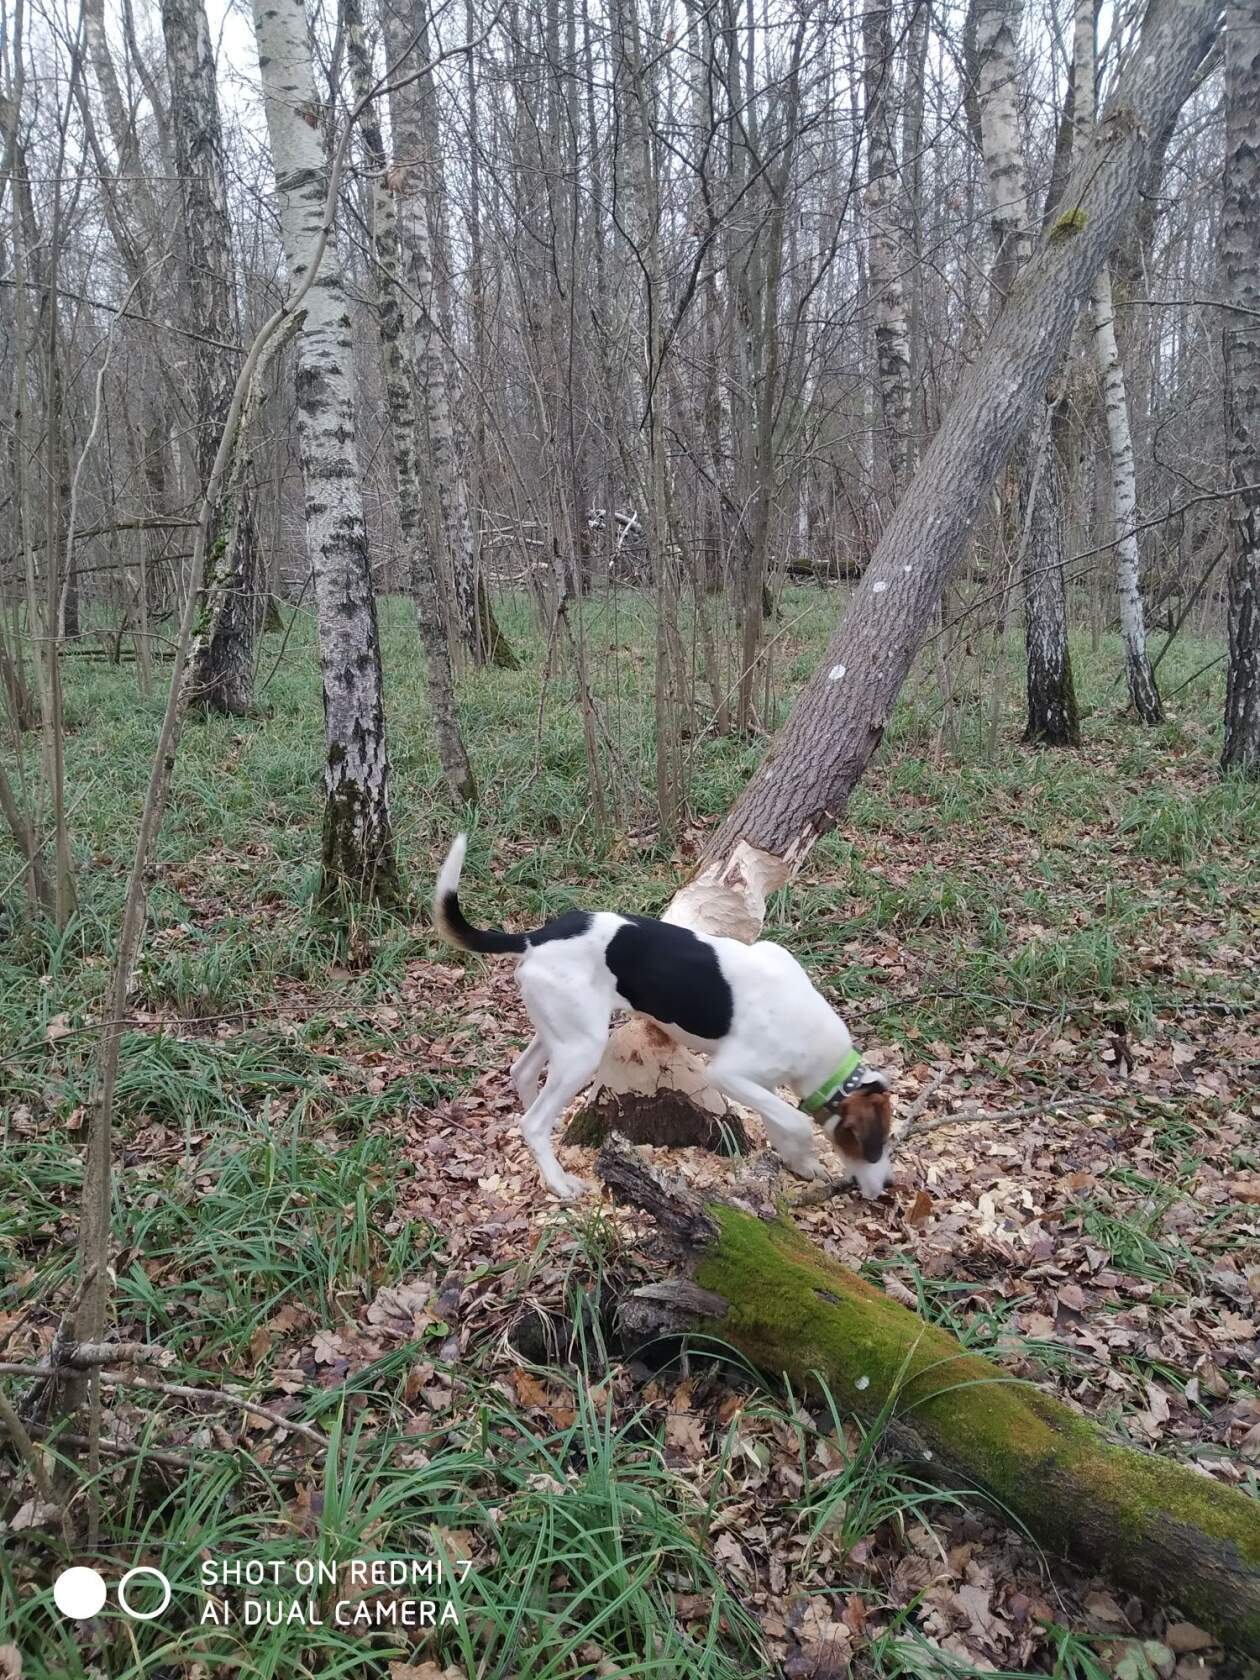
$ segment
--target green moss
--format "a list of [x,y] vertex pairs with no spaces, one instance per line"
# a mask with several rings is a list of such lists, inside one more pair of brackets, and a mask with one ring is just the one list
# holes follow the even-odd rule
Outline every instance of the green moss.
[[1085,212],[1078,207],[1064,213],[1056,219],[1050,230],[1049,237],[1051,242],[1056,242],[1076,235],[1083,231],[1087,224],[1088,218]]
[[[387,910],[403,909],[407,898],[396,860],[393,839],[387,820],[382,821],[373,809],[364,788],[347,778],[335,779],[326,796],[321,849],[321,878],[315,901],[321,914],[336,919],[351,919],[358,904],[373,903]],[[344,762],[344,748],[333,742],[328,751],[328,765],[333,772]]]
[[947,1332],[929,1325],[813,1246],[791,1224],[764,1221],[719,1204],[709,1209],[722,1233],[697,1270],[697,1282],[731,1302],[730,1314],[709,1326],[767,1371],[786,1374],[799,1388],[827,1387],[842,1405],[870,1421],[891,1411],[922,1443],[926,1451],[1021,1521],[1038,1540],[1085,1563],[1098,1563],[1145,1593],[1164,1593],[1175,1578],[1179,1604],[1243,1649],[1260,1653],[1260,1505],[1174,1462],[1116,1445],[1069,1407],[961,1347]]
[[216,606],[216,595],[221,583],[220,573],[227,550],[229,533],[224,530],[210,548],[205,566],[203,591],[193,634],[195,641],[199,642],[207,638],[213,631]]
[[608,1117],[600,1112],[593,1104],[579,1111],[570,1123],[562,1139],[565,1144],[596,1148],[600,1147],[607,1139],[612,1129]]

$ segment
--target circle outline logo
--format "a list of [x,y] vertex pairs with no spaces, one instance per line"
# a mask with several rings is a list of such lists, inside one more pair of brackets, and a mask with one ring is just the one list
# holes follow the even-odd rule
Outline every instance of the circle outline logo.
[[[134,1620],[147,1621],[155,1619],[165,1611],[171,1602],[172,1592],[170,1579],[161,1571],[151,1566],[134,1566],[123,1575],[118,1584],[116,1594],[119,1606],[127,1616]],[[140,1611],[131,1608],[126,1597],[126,1588],[132,1580],[141,1576],[155,1577],[161,1584],[164,1590],[162,1602],[154,1610]]]

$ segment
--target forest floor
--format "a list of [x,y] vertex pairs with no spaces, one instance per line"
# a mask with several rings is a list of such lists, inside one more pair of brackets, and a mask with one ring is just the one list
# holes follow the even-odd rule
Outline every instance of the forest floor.
[[[108,1580],[141,1562],[171,1577],[172,1608],[150,1623],[107,1614],[79,1628],[52,1609],[49,1580],[67,1554],[36,1499],[9,1511],[0,1562],[0,1647],[17,1646],[27,1680],[338,1674],[409,1680],[784,1674],[790,1680],[993,1672],[1134,1680],[1242,1673],[1171,1605],[1151,1611],[1053,1561],[962,1492],[945,1496],[843,1419],[760,1381],[731,1355],[625,1359],[605,1345],[615,1298],[656,1263],[634,1217],[594,1201],[567,1210],[545,1200],[518,1132],[507,1069],[526,1032],[510,969],[438,948],[421,923],[366,919],[347,934],[311,922],[322,741],[310,625],[301,615],[288,639],[267,639],[265,717],[190,724],[179,762],[118,1090],[123,1152],[116,1196],[118,1333],[169,1349],[161,1380],[233,1387],[331,1439],[326,1469],[309,1441],[232,1407],[109,1390],[99,1559]],[[923,1102],[898,1152],[896,1193],[869,1205],[846,1190],[797,1214],[813,1239],[1019,1376],[1053,1389],[1131,1442],[1258,1491],[1260,1330],[1260,798],[1216,778],[1221,668],[1180,690],[1164,727],[1144,732],[1120,716],[1117,646],[1076,649],[1087,744],[1082,754],[1033,753],[1018,743],[1018,671],[992,742],[987,697],[958,705],[959,753],[940,750],[935,689],[914,686],[843,822],[772,909],[767,934],[790,945],[849,1018],[867,1060],[890,1071],[902,1114]],[[0,1339],[11,1362],[43,1354],[69,1293],[92,1045],[161,696],[137,697],[134,669],[67,661],[67,776],[82,885],[82,911],[60,939],[12,920],[0,952]],[[584,618],[626,806],[610,833],[593,829],[572,678],[552,676],[540,715],[542,649],[520,605],[506,614],[524,669],[467,677],[460,696],[484,794],[464,879],[472,919],[527,927],[573,902],[653,913],[665,904],[703,830],[738,792],[763,746],[700,735],[690,744],[692,826],[676,849],[655,842],[647,815],[650,640],[643,603],[624,593]],[[455,822],[439,792],[413,635],[402,604],[388,604],[385,645],[400,851],[421,904]],[[298,1561],[340,1565],[369,1554],[456,1559],[448,1581],[428,1591],[297,1586]],[[836,598],[791,590],[778,651],[782,711],[824,645]],[[768,1162],[659,1150],[657,1163],[722,1192]],[[417,1595],[456,1602],[461,1624],[435,1631],[364,1625]],[[243,1588],[208,1588],[204,1569],[232,1556],[275,1565],[246,1624]],[[1220,650],[1187,639],[1160,669],[1170,692]],[[590,1179],[590,1154],[572,1149],[565,1163]]]

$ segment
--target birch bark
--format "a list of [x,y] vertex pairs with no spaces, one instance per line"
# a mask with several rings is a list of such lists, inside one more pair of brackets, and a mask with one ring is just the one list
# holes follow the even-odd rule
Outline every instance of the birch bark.
[[[1090,297],[1095,356],[1102,392],[1112,486],[1111,515],[1117,567],[1116,578],[1121,632],[1125,647],[1129,699],[1140,721],[1151,725],[1162,721],[1163,713],[1147,650],[1145,613],[1140,584],[1140,558],[1136,524],[1136,477],[1126,384],[1116,336],[1109,268],[1104,264],[1095,277]],[[1095,28],[1094,0],[1077,0],[1074,48],[1074,98],[1078,136],[1093,122],[1096,101]],[[1074,213],[1071,199],[1065,199],[1068,216]]]
[[[358,898],[392,901],[399,892],[389,808],[389,776],[376,615],[358,475],[349,311],[339,262],[331,236],[315,279],[304,296],[297,359],[297,415],[305,494],[306,532],[317,610],[327,749],[320,899],[325,903]],[[302,0],[255,0],[254,11],[265,111],[275,167],[289,286],[304,280],[320,246],[329,169],[314,82],[310,43]]]
[[1229,0],[1226,11],[1226,140],[1225,189],[1218,244],[1221,295],[1238,313],[1228,315],[1224,336],[1228,469],[1235,496],[1231,506],[1231,561],[1228,585],[1229,654],[1222,768],[1260,778],[1260,296],[1260,0]]
[[897,174],[894,121],[894,82],[889,0],[866,0],[863,17],[865,116],[868,166],[865,202],[868,221],[869,276],[875,311],[875,342],[886,451],[894,505],[898,501],[908,476],[910,423],[910,347],[892,201]]
[[426,660],[427,688],[439,758],[451,792],[458,801],[470,802],[476,799],[476,783],[461,734],[454,692],[451,656],[430,543],[426,540],[417,462],[416,418],[410,365],[404,349],[406,315],[400,281],[400,259],[394,198],[386,180],[386,155],[377,112],[370,98],[374,79],[359,0],[342,0],[342,18],[354,103],[361,108],[359,121],[371,180],[375,304],[398,493],[399,522],[406,551],[407,574]]

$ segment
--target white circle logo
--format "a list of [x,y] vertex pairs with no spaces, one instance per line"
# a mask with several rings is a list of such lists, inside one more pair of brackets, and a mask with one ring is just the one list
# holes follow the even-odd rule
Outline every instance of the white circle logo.
[[98,1571],[88,1566],[76,1566],[62,1571],[53,1583],[53,1595],[57,1608],[68,1618],[80,1620],[95,1616],[103,1607],[107,1594],[106,1583]]
[[[165,1611],[171,1600],[171,1585],[167,1576],[158,1569],[147,1566],[136,1566],[126,1572],[120,1581],[117,1590],[119,1607],[131,1618],[145,1621],[154,1619]],[[129,1583],[137,1578],[146,1576],[155,1578],[161,1585],[163,1596],[156,1608],[145,1610],[134,1609],[127,1601],[126,1592]]]

